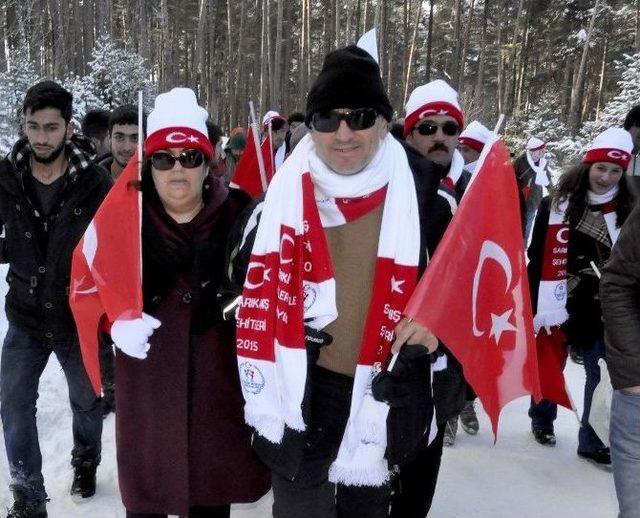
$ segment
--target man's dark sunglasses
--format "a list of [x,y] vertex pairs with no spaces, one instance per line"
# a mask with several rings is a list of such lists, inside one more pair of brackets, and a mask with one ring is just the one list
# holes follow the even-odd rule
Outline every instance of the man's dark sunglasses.
[[459,134],[459,125],[452,121],[448,121],[440,125],[434,123],[429,121],[423,121],[414,128],[422,135],[427,136],[434,135],[439,127],[440,127],[445,135],[449,136],[453,136]]
[[360,108],[342,113],[336,111],[318,112],[314,113],[312,120],[312,124],[314,129],[319,132],[326,133],[334,132],[338,130],[343,119],[349,128],[354,131],[358,131],[368,129],[374,126],[378,114],[376,110],[372,108]]
[[189,169],[195,168],[203,164],[204,158],[202,151],[195,149],[189,149],[182,152],[177,157],[167,152],[161,151],[154,153],[151,157],[151,162],[153,167],[158,170],[164,171],[171,170],[174,166],[176,161],[179,161],[182,167]]

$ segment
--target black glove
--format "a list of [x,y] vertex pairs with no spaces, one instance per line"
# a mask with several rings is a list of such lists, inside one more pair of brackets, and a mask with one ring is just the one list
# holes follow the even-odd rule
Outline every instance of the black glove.
[[[424,375],[425,371],[430,373],[429,364],[432,360],[431,356],[425,346],[406,344],[401,349],[392,370],[384,369],[372,380],[372,392],[375,399],[379,401],[386,402],[389,406],[401,408],[411,405],[413,396],[420,396],[422,391],[416,393],[415,387]],[[388,366],[391,357],[385,362]]]
[[314,365],[318,360],[321,348],[331,344],[334,338],[329,334],[323,331],[315,329],[307,325],[304,326],[305,334],[305,342],[307,353],[307,361],[309,366]]

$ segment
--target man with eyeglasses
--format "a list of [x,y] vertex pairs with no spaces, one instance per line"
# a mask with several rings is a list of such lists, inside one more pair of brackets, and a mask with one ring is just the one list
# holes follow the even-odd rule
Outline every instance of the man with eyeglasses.
[[455,197],[459,202],[471,178],[471,173],[464,171],[464,159],[457,149],[458,138],[463,128],[464,115],[458,101],[458,93],[443,80],[438,79],[420,86],[413,90],[405,107],[404,135],[407,143],[428,159],[441,166],[441,176],[444,185],[455,192]]
[[[236,341],[246,420],[255,430],[253,447],[272,472],[274,518],[388,517],[391,470],[396,461],[388,452],[411,448],[407,435],[401,441],[387,423],[407,418],[410,404],[427,413],[415,442],[429,429],[432,412],[429,354],[439,346],[436,336],[400,314],[426,261],[425,223],[405,151],[387,131],[392,112],[376,61],[364,50],[351,46],[330,53],[308,95],[305,121],[311,132],[300,141],[270,185],[264,200],[247,213],[235,230],[237,244],[232,237],[228,284],[243,292],[238,311]],[[402,365],[417,389],[407,381],[393,399],[373,388],[372,380],[385,369],[392,350],[399,355],[394,365]]]

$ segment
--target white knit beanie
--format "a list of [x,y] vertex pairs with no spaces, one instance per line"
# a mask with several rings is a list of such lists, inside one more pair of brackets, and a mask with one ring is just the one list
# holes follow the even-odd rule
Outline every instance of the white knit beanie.
[[405,107],[405,116],[404,133],[405,137],[410,133],[413,128],[421,119],[431,115],[448,115],[455,118],[460,128],[463,128],[464,116],[458,101],[458,94],[450,85],[443,80],[439,79],[418,87],[413,90]]
[[158,150],[170,148],[184,148],[199,149],[206,155],[208,159],[212,159],[214,155],[212,146],[209,140],[206,124],[208,117],[207,111],[199,105],[193,90],[186,88],[175,88],[168,92],[160,94],[156,97],[154,107],[147,119],[147,138],[145,142],[145,155],[150,156]]

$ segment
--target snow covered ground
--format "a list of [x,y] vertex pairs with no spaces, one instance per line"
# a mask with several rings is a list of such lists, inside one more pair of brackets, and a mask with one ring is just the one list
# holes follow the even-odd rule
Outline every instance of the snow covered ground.
[[[479,435],[472,437],[461,431],[455,446],[445,450],[438,486],[430,517],[439,518],[611,518],[615,516],[617,507],[611,472],[598,468],[578,458],[576,452],[578,422],[573,414],[561,408],[556,423],[557,446],[553,448],[540,446],[532,440],[527,414],[528,400],[521,399],[511,403],[503,412],[498,443],[494,447],[487,417],[480,411],[481,429]],[[51,499],[48,508],[50,518],[112,518],[125,516],[119,497],[115,456],[114,415],[109,416],[105,422],[103,441],[103,460],[98,472],[98,488],[96,496],[87,503],[74,504],[68,494],[71,481],[69,454],[71,447],[71,414],[68,404],[66,386],[61,368],[53,355],[41,380],[38,410],[38,424],[43,455],[43,469],[47,491]],[[232,518],[270,518],[271,499],[269,495],[256,505],[234,508]],[[11,504],[11,496],[8,490],[8,471],[4,445],[0,440],[0,516]],[[583,375],[582,367],[569,363],[566,373],[572,395],[581,408]],[[6,332],[6,319],[0,318],[0,337]],[[5,283],[0,282],[0,299],[4,303]],[[0,274],[4,280],[5,269],[1,268]]]

